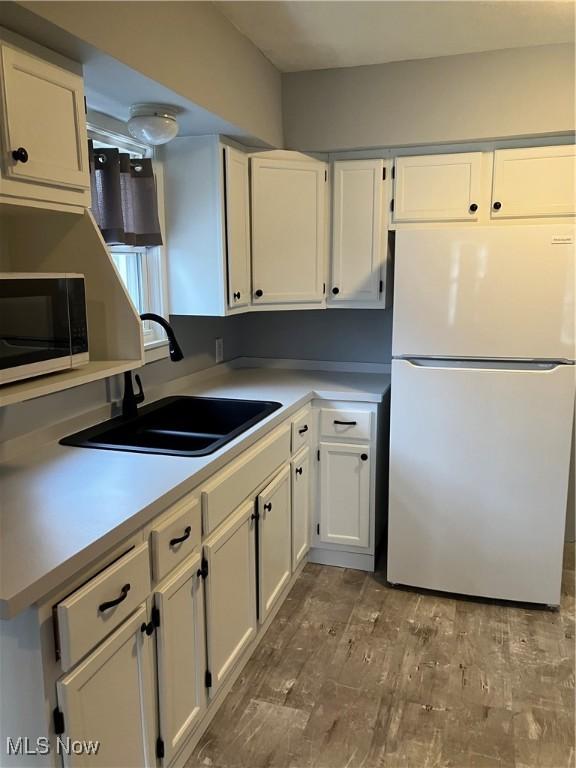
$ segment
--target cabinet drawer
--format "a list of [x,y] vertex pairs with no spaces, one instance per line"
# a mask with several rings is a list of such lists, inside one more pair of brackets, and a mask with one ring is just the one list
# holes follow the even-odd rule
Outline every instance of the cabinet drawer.
[[296,415],[292,423],[292,441],[291,445],[293,454],[305,446],[310,444],[312,429],[312,409],[308,407]]
[[201,506],[199,496],[188,496],[169,510],[151,530],[151,538],[153,573],[154,579],[157,583],[201,544]]
[[149,545],[145,542],[129,552],[62,601],[57,606],[57,614],[62,668],[66,671],[84,656],[133,612],[147,597],[150,591]]
[[373,415],[371,412],[355,410],[327,409],[321,409],[320,424],[321,436],[326,437],[362,440],[370,440],[372,436],[372,419]]
[[202,506],[204,529],[205,534],[212,531],[231,513],[235,510],[244,499],[278,467],[290,458],[290,425],[285,425],[263,439],[233,462],[202,488]]

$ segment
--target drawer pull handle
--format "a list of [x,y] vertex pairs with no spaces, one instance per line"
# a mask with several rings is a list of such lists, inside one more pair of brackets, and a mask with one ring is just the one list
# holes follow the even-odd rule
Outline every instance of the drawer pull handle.
[[337,425],[354,426],[358,425],[356,421],[348,421],[334,420],[334,424]]
[[270,502],[264,504],[264,510],[269,512],[270,511],[272,510],[272,503]]
[[105,602],[99,605],[98,610],[101,612],[103,612],[122,603],[126,598],[130,589],[130,583],[124,585],[121,589],[121,593],[119,597],[113,600]]
[[303,470],[302,467],[297,467],[295,471],[297,475],[302,475]]
[[191,534],[191,526],[187,526],[183,535],[179,537],[174,538],[169,541],[169,545],[172,547],[177,545],[181,543],[189,538]]
[[298,430],[299,434],[303,434],[307,432],[308,430],[308,425],[304,425],[303,427]]

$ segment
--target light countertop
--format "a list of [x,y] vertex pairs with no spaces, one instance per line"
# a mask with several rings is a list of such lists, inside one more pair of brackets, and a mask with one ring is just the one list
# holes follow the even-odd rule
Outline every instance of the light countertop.
[[391,384],[387,374],[261,369],[252,368],[227,371],[188,387],[177,394],[269,400],[283,403],[281,408],[212,455],[201,457],[178,457],[69,447],[53,442],[30,454],[20,456],[0,465],[0,618],[9,618],[42,599],[92,562],[136,532],[179,498],[190,491],[310,400],[315,398],[379,403]]

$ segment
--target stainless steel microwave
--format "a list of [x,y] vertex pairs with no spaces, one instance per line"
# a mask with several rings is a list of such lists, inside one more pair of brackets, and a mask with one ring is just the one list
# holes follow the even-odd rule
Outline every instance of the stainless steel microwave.
[[89,362],[87,319],[84,276],[79,274],[9,273],[0,273],[0,385],[36,376],[78,367]]

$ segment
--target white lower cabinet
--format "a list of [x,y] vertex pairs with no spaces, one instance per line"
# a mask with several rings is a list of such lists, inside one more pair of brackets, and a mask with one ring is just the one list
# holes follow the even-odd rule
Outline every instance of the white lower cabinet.
[[205,677],[206,665],[204,595],[200,554],[191,557],[155,591],[155,607],[159,613],[156,629],[160,734],[164,747],[164,764],[168,764],[193,731],[206,709],[206,696]]
[[297,454],[291,463],[292,520],[292,570],[296,569],[308,551],[310,544],[310,508],[311,486],[311,475],[310,448],[305,448]]
[[208,572],[205,582],[208,665],[211,677],[210,697],[214,696],[240,656],[257,634],[256,599],[255,506],[252,498],[243,505],[207,539],[204,545],[204,555]]
[[259,588],[259,619],[261,623],[265,621],[277,602],[291,575],[291,496],[290,491],[291,477],[290,466],[286,465],[257,498],[258,520],[259,526],[258,530],[259,564],[258,578]]
[[87,765],[102,768],[140,768],[156,765],[155,751],[156,727],[154,692],[153,638],[141,629],[147,622],[146,605],[142,604],[128,619],[76,668],[57,682],[58,705],[64,719],[64,733],[59,736],[64,745],[76,746],[83,742],[100,741],[96,754],[64,753],[64,765],[76,768]]
[[370,545],[370,486],[371,464],[370,449],[368,445],[342,443],[320,442],[320,516],[318,538],[322,543],[364,548]]

